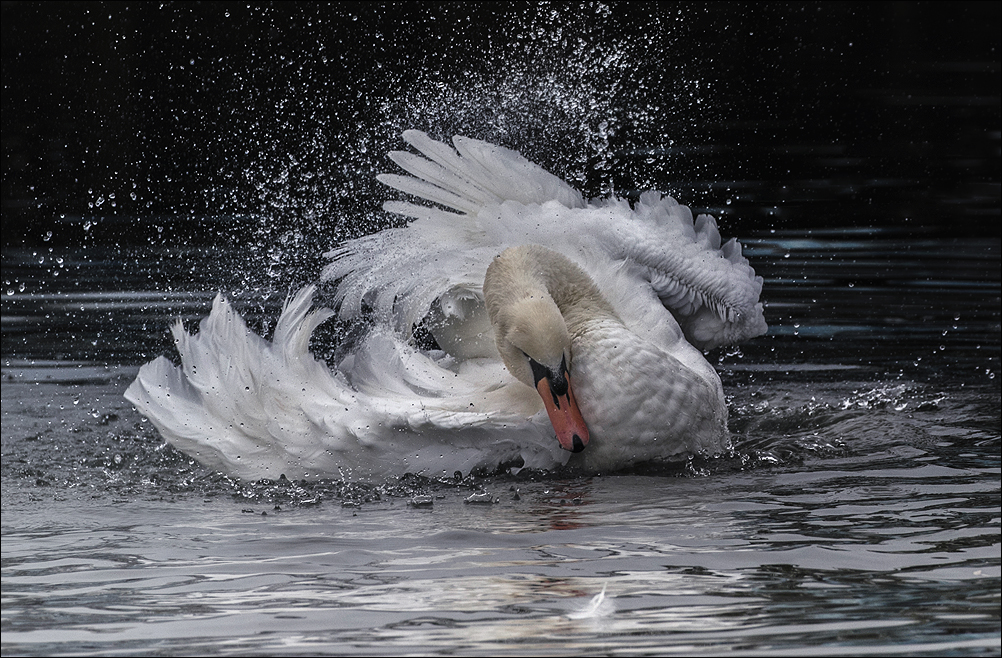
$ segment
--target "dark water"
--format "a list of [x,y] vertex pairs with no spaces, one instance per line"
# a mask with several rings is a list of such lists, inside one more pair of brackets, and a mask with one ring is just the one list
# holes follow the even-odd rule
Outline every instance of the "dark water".
[[[998,654],[1000,646],[1000,262],[998,241],[918,239],[888,231],[868,236],[849,233],[764,235],[748,240],[746,252],[766,278],[770,334],[739,349],[715,354],[729,398],[736,453],[719,459],[694,460],[673,472],[582,477],[538,474],[437,482],[408,478],[379,487],[338,483],[239,483],[207,471],[164,443],[120,395],[150,349],[164,349],[169,318],[206,314],[210,293],[196,276],[187,289],[166,284],[212,268],[220,254],[54,251],[44,255],[5,251],[3,279],[25,283],[25,290],[3,291],[3,645],[5,653],[544,653],[931,654]],[[263,330],[285,290],[241,300]],[[596,613],[576,618],[604,588],[606,599]],[[146,293],[139,272],[161,281]]]

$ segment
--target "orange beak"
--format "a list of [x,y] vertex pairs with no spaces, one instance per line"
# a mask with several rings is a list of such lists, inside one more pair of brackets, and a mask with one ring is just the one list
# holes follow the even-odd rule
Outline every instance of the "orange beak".
[[543,401],[544,405],[561,447],[566,450],[576,453],[583,451],[589,440],[589,431],[579,409],[574,396],[569,374],[568,373],[566,393],[559,395],[554,392],[550,384],[549,377],[542,377],[537,381],[536,388]]

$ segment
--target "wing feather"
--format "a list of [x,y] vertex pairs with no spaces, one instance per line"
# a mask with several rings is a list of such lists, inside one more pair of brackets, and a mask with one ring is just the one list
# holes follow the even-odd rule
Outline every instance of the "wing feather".
[[620,261],[640,267],[658,298],[673,313],[689,341],[703,349],[740,342],[766,332],[760,297],[762,284],[734,239],[722,243],[716,221],[709,215],[692,216],[690,209],[670,197],[654,192],[644,193],[634,207],[615,197],[586,205],[580,192],[511,149],[460,136],[453,137],[453,148],[412,129],[403,134],[405,141],[420,153],[392,152],[391,159],[412,176],[381,174],[377,179],[391,187],[445,208],[398,201],[386,202],[384,210],[415,219],[409,226],[353,240],[327,254],[331,260],[322,277],[339,282],[334,296],[342,318],[357,316],[365,304],[388,319],[405,335],[428,313],[432,303],[456,289],[479,296],[485,270],[492,258],[511,245],[537,243],[574,256],[603,254],[609,267]]

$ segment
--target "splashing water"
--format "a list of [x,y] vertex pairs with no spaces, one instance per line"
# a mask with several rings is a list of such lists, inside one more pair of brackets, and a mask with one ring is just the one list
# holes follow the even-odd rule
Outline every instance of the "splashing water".
[[253,234],[246,262],[225,264],[241,270],[240,289],[271,289],[313,280],[322,262],[321,253],[346,239],[389,227],[395,220],[375,210],[390,194],[374,181],[375,174],[396,169],[384,158],[387,151],[403,148],[399,133],[414,127],[442,139],[458,133],[514,148],[593,197],[649,185],[658,168],[645,162],[641,171],[624,170],[618,154],[647,143],[650,134],[661,132],[666,118],[682,119],[698,102],[706,87],[687,80],[663,57],[664,44],[672,40],[676,22],[663,16],[645,17],[643,35],[636,34],[633,15],[598,3],[586,6],[541,5],[508,10],[502,21],[512,24],[509,38],[502,39],[458,14],[418,12],[410,39],[426,30],[443,42],[433,53],[400,43],[386,45],[387,62],[352,78],[360,64],[328,61],[324,50],[272,60],[255,59],[251,68],[242,60],[207,70],[203,87],[227,97],[241,99],[211,148],[224,154],[227,184],[206,190],[207,200],[219,213],[251,216]]

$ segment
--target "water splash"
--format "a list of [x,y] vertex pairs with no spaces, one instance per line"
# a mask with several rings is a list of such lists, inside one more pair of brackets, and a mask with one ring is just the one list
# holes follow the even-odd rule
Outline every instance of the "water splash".
[[[666,46],[681,39],[683,15],[601,3],[572,5],[546,4],[493,9],[490,21],[477,10],[448,6],[411,8],[384,30],[375,28],[385,19],[376,9],[340,8],[320,16],[301,8],[300,32],[269,35],[272,47],[258,51],[250,42],[248,53],[174,71],[179,76],[201,76],[200,86],[227,114],[212,115],[206,107],[197,107],[201,123],[211,126],[211,141],[198,145],[207,161],[218,163],[201,201],[212,213],[250,218],[244,257],[218,266],[240,271],[240,288],[284,297],[290,284],[314,280],[323,262],[321,254],[346,239],[386,228],[397,222],[380,211],[382,201],[394,195],[374,181],[375,174],[393,169],[384,154],[403,147],[399,133],[408,128],[419,128],[440,139],[462,134],[514,148],[593,197],[648,187],[669,164],[667,155],[623,163],[622,153],[658,149],[668,120],[683,130],[699,118],[692,110],[701,103],[708,89],[682,72],[682,64],[666,58]],[[269,12],[263,9],[240,14],[241,30],[257,35],[271,30]],[[344,34],[342,23],[355,21],[372,41],[363,46],[331,41],[331,33]]]
[[[675,37],[675,25],[662,17],[648,17],[642,34],[638,34],[630,15],[622,8],[594,2],[585,6],[543,5],[524,8],[510,17],[513,23],[509,39],[494,35],[486,44],[467,39],[459,44],[478,53],[463,67],[423,65],[399,77],[399,94],[387,97],[380,108],[386,133],[393,135],[413,126],[442,139],[461,134],[511,147],[592,196],[604,196],[620,189],[622,181],[615,180],[619,152],[661,128],[667,116],[678,116],[698,103],[699,85],[686,83],[664,58],[664,44]],[[651,67],[656,47],[660,66]],[[674,90],[674,96],[664,97],[664,89]]]

